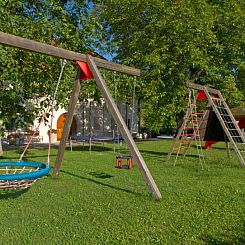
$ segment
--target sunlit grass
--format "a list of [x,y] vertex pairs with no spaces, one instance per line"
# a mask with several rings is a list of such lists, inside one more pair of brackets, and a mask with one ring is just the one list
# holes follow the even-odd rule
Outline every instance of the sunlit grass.
[[[245,220],[244,206],[245,200],[245,169],[241,167],[235,155],[228,159],[223,143],[215,144],[213,150],[205,151],[207,166],[203,171],[196,155],[195,148],[190,149],[190,157],[178,161],[174,167],[174,157],[169,161],[165,160],[172,141],[150,141],[148,142],[139,142],[138,145],[151,172],[162,194],[162,200],[157,202],[152,199],[136,165],[132,170],[115,169],[115,154],[112,145],[97,145],[92,147],[92,153],[88,152],[88,147],[74,147],[72,152],[67,148],[59,177],[54,180],[51,176],[39,180],[27,191],[1,194],[1,208],[0,244],[6,244],[163,244],[245,244],[244,228]],[[43,149],[29,150],[26,158],[27,160],[46,161],[47,150]],[[2,161],[18,159],[19,152],[13,151],[5,151]],[[52,149],[52,162],[53,164],[58,149]]]

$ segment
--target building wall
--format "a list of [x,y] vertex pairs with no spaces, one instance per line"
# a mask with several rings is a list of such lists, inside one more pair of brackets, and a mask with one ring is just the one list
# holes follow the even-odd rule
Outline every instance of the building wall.
[[[95,137],[113,137],[113,133],[116,133],[117,129],[117,126],[112,117],[106,104],[102,101],[100,103],[90,100],[92,101],[83,102],[78,104],[76,114],[78,129],[78,133],[86,136],[91,135]],[[128,125],[129,129],[132,127],[132,132],[137,132],[137,127],[138,121],[137,114],[137,110],[132,111],[132,108],[118,102],[117,104],[118,108],[121,113],[126,124]],[[133,115],[133,126],[131,123]]]
[[[77,103],[74,118],[76,120],[77,130],[76,135],[88,136],[97,137],[112,137],[118,133],[117,126],[114,121],[106,105],[103,100],[99,103],[95,101],[89,100],[89,101]],[[137,132],[138,123],[137,110],[137,102],[134,110],[127,105],[117,102],[118,108],[122,115],[125,122],[130,130],[132,125],[132,132]],[[51,116],[46,120],[48,121],[45,125],[43,124],[40,125],[40,131],[39,135],[43,143],[49,143],[49,137],[48,132],[49,130],[49,126],[51,122]],[[57,123],[58,119],[62,114],[67,112],[64,108],[60,108],[54,112],[53,124],[52,128],[57,130]],[[57,136],[54,134],[52,138],[52,143],[57,142]],[[36,128],[39,122],[36,120],[34,123],[34,128]],[[133,124],[131,123],[133,118]]]
[[[47,118],[47,122],[46,123],[42,123],[39,128],[39,135],[42,143],[48,143],[49,141],[49,134],[48,134],[51,122],[51,116]],[[57,129],[57,123],[59,116],[66,112],[67,111],[63,108],[59,108],[58,110],[54,112],[53,122],[52,123],[52,127],[53,129]],[[56,142],[57,140],[56,134],[53,134],[52,139],[52,143]],[[35,120],[34,123],[34,128],[38,128],[37,127],[39,123],[39,120]]]

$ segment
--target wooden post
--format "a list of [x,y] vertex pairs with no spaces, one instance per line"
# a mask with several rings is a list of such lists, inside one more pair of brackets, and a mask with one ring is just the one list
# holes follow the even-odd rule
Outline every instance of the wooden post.
[[91,56],[87,55],[87,62],[92,73],[101,92],[105,100],[112,115],[118,126],[127,145],[130,150],[133,157],[137,163],[143,177],[153,197],[157,200],[161,199],[161,194],[157,186],[148,169],[146,164],[137,147],[124,121],[111,95],[106,85],[104,80],[101,75],[96,65],[96,64]]
[[226,131],[223,131],[224,135],[225,145],[226,145],[227,157],[230,158],[230,152],[229,141],[225,132]]
[[76,79],[74,83],[72,92],[68,109],[67,117],[66,118],[64,128],[61,139],[58,151],[58,154],[56,158],[55,167],[53,173],[53,177],[56,177],[58,174],[61,167],[65,149],[66,147],[66,143],[68,139],[70,129],[72,122],[75,109],[78,99],[80,91],[80,86],[81,88],[80,81],[80,69],[78,66],[77,71],[77,75]]

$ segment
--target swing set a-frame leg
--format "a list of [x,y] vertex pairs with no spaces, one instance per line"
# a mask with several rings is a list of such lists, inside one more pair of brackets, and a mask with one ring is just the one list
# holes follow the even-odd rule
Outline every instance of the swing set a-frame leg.
[[63,158],[65,149],[66,147],[66,143],[68,139],[71,126],[75,109],[78,99],[80,92],[80,86],[81,88],[80,79],[80,68],[77,68],[77,76],[73,86],[73,88],[69,104],[68,111],[65,122],[59,147],[58,152],[56,159],[55,165],[53,173],[53,177],[56,177],[58,174],[61,168]]
[[127,145],[130,150],[132,155],[136,162],[147,185],[149,189],[150,192],[155,200],[157,200],[161,199],[161,194],[154,180],[151,175],[149,170],[134,141],[116,105],[107,87],[105,82],[100,73],[92,57],[88,55],[87,56],[87,62],[95,80],[100,91],[106,103],[107,104],[111,114],[116,122],[123,137]]

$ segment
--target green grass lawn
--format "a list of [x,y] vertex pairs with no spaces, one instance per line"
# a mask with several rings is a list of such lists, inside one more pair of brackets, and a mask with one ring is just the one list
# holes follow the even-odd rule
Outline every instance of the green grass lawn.
[[[54,179],[50,176],[40,179],[28,191],[1,193],[0,218],[1,222],[0,231],[0,244],[118,244],[220,244],[224,245],[233,244],[245,244],[245,214],[244,210],[245,202],[245,169],[240,167],[236,156],[232,155],[231,159],[227,159],[224,143],[215,144],[213,150],[205,151],[206,159],[206,167],[203,171],[193,148],[190,153],[191,156],[183,160],[178,160],[177,165],[173,166],[173,159],[167,162],[165,158],[172,142],[171,141],[157,141],[139,142],[138,146],[162,194],[162,200],[157,202],[152,199],[136,165],[132,170],[115,169],[115,155],[110,144],[105,147],[99,145],[93,146],[91,155],[86,147],[74,147],[72,152],[67,149],[59,177]],[[47,150],[38,150],[29,150],[26,159],[36,161],[46,161]],[[13,161],[18,159],[19,151],[5,151],[1,161]],[[58,149],[52,149],[52,163],[53,163]]]

